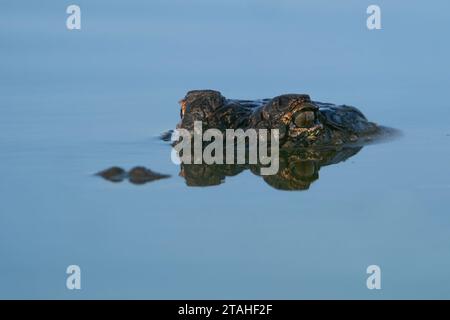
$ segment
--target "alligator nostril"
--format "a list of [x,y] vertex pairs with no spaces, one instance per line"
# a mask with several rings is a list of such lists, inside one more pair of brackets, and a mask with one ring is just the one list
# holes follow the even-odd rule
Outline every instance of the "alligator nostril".
[[294,123],[299,127],[309,127],[313,126],[315,119],[315,115],[313,111],[305,111],[297,114],[294,119]]

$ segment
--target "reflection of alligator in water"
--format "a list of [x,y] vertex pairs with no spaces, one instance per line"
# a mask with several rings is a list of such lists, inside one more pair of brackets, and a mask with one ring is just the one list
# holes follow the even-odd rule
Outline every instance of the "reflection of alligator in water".
[[[261,176],[267,184],[276,189],[283,190],[305,190],[309,188],[310,184],[319,178],[319,171],[321,167],[338,163],[344,161],[359,152],[362,147],[356,147],[352,148],[340,148],[342,149],[331,148],[319,150],[310,150],[306,149],[295,152],[289,151],[290,152],[281,151],[279,161],[279,169],[277,174]],[[252,165],[240,165],[214,164],[210,165],[204,164],[180,164],[180,175],[184,178],[187,186],[197,186],[202,187],[218,185],[225,182],[225,177],[235,176],[246,170],[249,170],[256,175],[260,175],[261,166],[256,164]],[[135,184],[142,184],[170,177],[169,175],[159,174],[143,167],[136,167],[127,172],[123,169],[118,167],[112,167],[96,174],[107,180],[114,182],[120,182],[126,179]]]
[[[305,190],[309,188],[310,184],[319,178],[319,171],[321,167],[338,163],[344,161],[359,152],[362,147],[357,147],[353,148],[332,149],[314,150],[304,150],[297,152],[280,152],[280,166],[277,174],[261,176],[267,184],[276,189],[285,190]],[[185,181],[188,186],[209,186],[218,185],[225,182],[225,178],[231,176],[235,176],[248,169],[256,175],[260,175],[260,165],[221,165],[215,164],[211,165],[201,164],[181,164],[180,176],[184,177]]]
[[100,176],[109,181],[114,182],[121,182],[127,179],[134,184],[143,184],[157,180],[164,179],[170,177],[170,175],[162,174],[153,171],[144,167],[134,167],[128,172],[123,169],[119,167],[112,167],[105,170],[98,172],[96,175]]

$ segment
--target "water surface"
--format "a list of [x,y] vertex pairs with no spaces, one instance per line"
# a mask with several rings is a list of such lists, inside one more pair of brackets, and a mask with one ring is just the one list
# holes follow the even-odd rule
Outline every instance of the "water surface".
[[[366,30],[366,8],[372,1],[225,1],[78,1],[82,11],[82,31],[68,31],[65,27],[67,1],[2,1],[0,16],[0,298],[371,298],[450,298],[450,215],[447,201],[450,190],[450,139],[448,14],[450,6],[446,1],[378,2],[382,10],[382,31]],[[315,100],[356,105],[373,121],[402,130],[404,136],[389,143],[367,146],[347,161],[320,169],[319,178],[305,191],[284,192],[273,188],[248,171],[230,178],[217,187],[189,188],[170,159],[170,148],[156,137],[160,132],[174,127],[179,117],[178,100],[190,89],[215,88],[228,97],[244,99],[265,98],[288,92],[307,93]],[[140,164],[173,177],[140,186],[127,183],[112,184],[91,175],[114,164],[128,169]],[[67,291],[65,269],[72,263],[82,268],[82,291]],[[382,268],[382,291],[366,289],[366,268],[373,263]]]

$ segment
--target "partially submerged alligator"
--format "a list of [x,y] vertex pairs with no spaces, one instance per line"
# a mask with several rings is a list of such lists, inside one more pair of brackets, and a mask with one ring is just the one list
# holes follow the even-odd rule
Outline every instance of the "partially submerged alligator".
[[211,90],[195,90],[187,93],[184,99],[180,100],[181,108],[181,120],[177,127],[193,131],[195,121],[201,121],[204,128],[214,128],[224,131],[228,129],[278,129],[281,148],[325,147],[363,143],[371,140],[385,128],[381,127],[370,121],[355,107],[344,105],[337,105],[312,101],[308,95],[302,94],[289,94],[281,95],[271,99],[253,100],[238,100],[225,98],[220,92]]
[[[310,184],[318,178],[318,171],[322,166],[339,163],[358,153],[364,144],[394,135],[397,131],[393,129],[380,126],[370,121],[356,108],[351,106],[317,102],[312,100],[306,94],[285,94],[272,99],[250,100],[226,99],[220,92],[212,90],[196,90],[188,92],[181,102],[181,121],[177,124],[178,129],[194,130],[194,122],[201,121],[204,129],[215,128],[223,132],[227,129],[278,129],[280,141],[280,168],[277,174],[263,177],[266,182],[275,188],[285,190],[299,190],[308,189]],[[257,165],[201,164],[181,164],[180,176],[184,177],[188,186],[207,186],[221,184],[227,176],[232,176],[248,169],[258,175],[261,167]],[[97,174],[108,180],[118,182],[128,178],[130,182],[140,184],[169,177],[138,166],[128,172],[118,167],[112,167]],[[164,140],[171,140],[172,130],[160,136]]]

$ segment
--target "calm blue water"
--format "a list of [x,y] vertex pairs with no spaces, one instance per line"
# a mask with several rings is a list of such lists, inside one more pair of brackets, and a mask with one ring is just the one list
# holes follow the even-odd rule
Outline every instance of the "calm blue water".
[[[206,1],[75,1],[82,9],[82,30],[69,32],[65,26],[67,1],[8,1],[0,3],[0,298],[371,298],[450,298],[450,213],[447,206],[450,192],[450,107],[448,98],[450,79],[448,30],[450,5],[447,1],[375,1],[382,9],[382,30],[370,31],[366,28],[366,7],[374,1]],[[156,138],[160,132],[174,127],[179,118],[178,100],[190,89],[213,88],[232,98],[265,98],[288,92],[309,93],[314,100],[356,105],[373,121],[402,130],[403,137],[389,143],[368,146],[346,162],[320,169],[320,178],[304,192],[285,192],[274,189],[249,172],[228,178],[220,187],[189,188],[178,174],[180,169],[170,161],[170,148]],[[142,164],[157,171],[171,174],[173,178],[138,186],[127,183],[112,184],[91,175],[114,164],[127,168]],[[82,269],[82,290],[66,290],[66,266],[77,263]],[[366,268],[375,263],[382,269],[382,290],[366,289]]]

